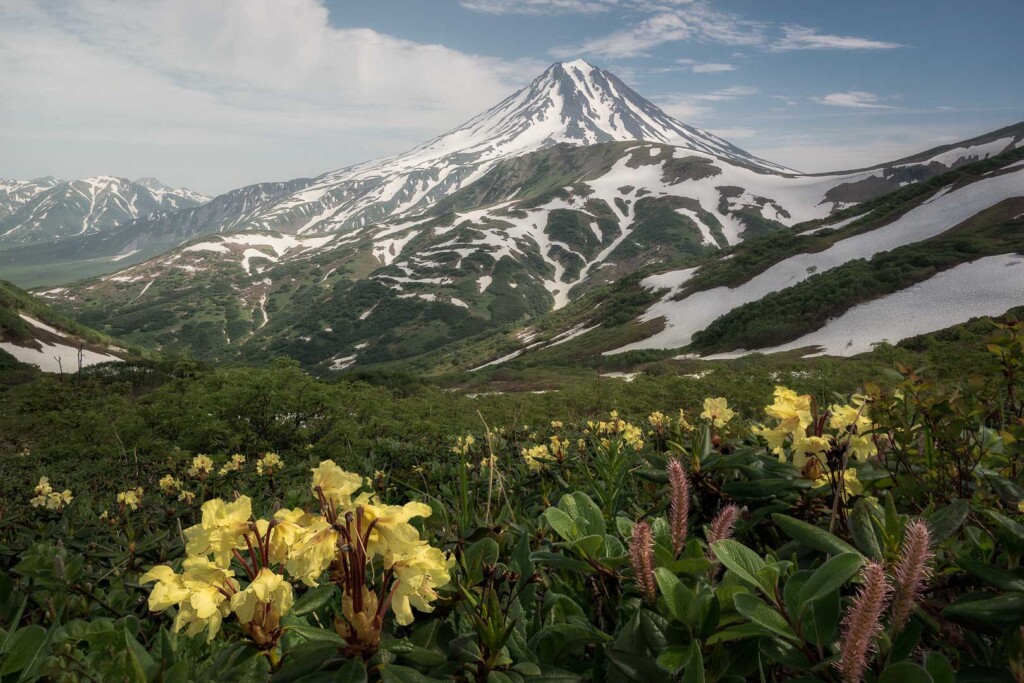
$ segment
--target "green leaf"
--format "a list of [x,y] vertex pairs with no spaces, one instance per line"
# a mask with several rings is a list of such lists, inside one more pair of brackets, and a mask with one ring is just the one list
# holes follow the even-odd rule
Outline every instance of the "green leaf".
[[1000,567],[968,558],[960,558],[955,562],[961,567],[987,583],[1002,590],[1012,592],[1024,592],[1024,577]]
[[47,634],[46,630],[37,625],[31,625],[15,630],[8,643],[7,650],[0,662],[0,677],[19,671],[29,666],[35,659],[39,651],[43,647]]
[[671,680],[668,672],[662,668],[649,656],[614,649],[610,649],[605,653],[611,665],[628,680],[634,683],[658,683]]
[[883,550],[884,540],[880,536],[879,530],[876,525],[874,507],[867,499],[860,499],[855,505],[849,519],[849,525],[852,537],[858,549],[872,559],[880,561],[883,557]]
[[284,632],[295,634],[303,638],[308,641],[320,641],[334,644],[341,648],[345,645],[345,641],[334,631],[316,627],[301,625],[288,625],[283,628]]
[[933,543],[937,545],[957,532],[963,524],[970,512],[970,502],[966,499],[959,499],[950,504],[933,512],[926,521],[932,537]]
[[735,596],[735,606],[737,611],[752,622],[775,634],[794,641],[798,641],[797,637],[780,613],[771,607],[755,595],[746,593],[740,593]]
[[773,521],[791,538],[809,548],[834,555],[846,553],[854,553],[860,555],[858,550],[829,532],[816,526],[780,513],[776,513],[771,516]]
[[761,583],[757,574],[762,571],[766,565],[762,558],[753,551],[740,543],[731,539],[723,539],[712,544],[715,555],[722,564],[739,578],[754,587],[761,587]]
[[381,664],[378,669],[382,683],[431,683],[439,679],[430,678],[411,668],[392,664]]
[[830,594],[845,584],[858,573],[863,563],[863,557],[858,553],[844,553],[835,556],[828,560],[812,574],[803,587],[800,593],[801,602],[805,605]]
[[367,683],[368,676],[365,664],[361,658],[356,657],[351,659],[340,668],[337,673],[336,680],[339,683]]
[[923,658],[923,663],[924,667],[931,677],[934,683],[955,683],[956,678],[955,671],[947,658],[942,654],[938,652],[926,652]]
[[663,596],[673,618],[682,623],[692,626],[695,613],[692,607],[695,597],[694,591],[683,584],[672,572],[665,568],[659,567],[654,571],[661,595]]
[[703,654],[698,641],[692,641],[690,648],[690,655],[683,678],[681,679],[681,683],[705,683],[705,675],[703,659]]
[[574,541],[578,535],[574,528],[573,519],[564,511],[556,507],[548,507],[542,514],[542,516],[549,526],[565,541]]
[[296,601],[290,613],[293,616],[304,616],[319,609],[330,602],[336,591],[336,587],[333,583],[308,590],[300,599]]
[[879,677],[878,683],[934,683],[933,679],[925,669],[911,662],[899,662],[886,668]]
[[657,663],[674,675],[677,675],[689,661],[691,653],[689,647],[673,645],[667,648],[657,659]]
[[1024,623],[1024,593],[1009,593],[995,596],[991,593],[977,593],[966,595],[944,609],[941,614],[947,618],[964,620],[984,625],[991,625],[996,624],[1006,626]]

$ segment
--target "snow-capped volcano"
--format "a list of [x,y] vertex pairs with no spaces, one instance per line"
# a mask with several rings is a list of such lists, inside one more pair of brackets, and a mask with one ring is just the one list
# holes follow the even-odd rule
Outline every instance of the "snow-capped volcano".
[[715,155],[730,162],[765,172],[792,173],[787,169],[758,158],[709,133],[676,121],[624,84],[619,78],[582,60],[555,63],[529,85],[463,125],[405,153],[348,167],[321,176],[309,188],[277,201],[252,215],[245,229],[306,233],[323,233],[370,225],[389,218],[422,212],[441,199],[480,178],[500,160],[523,155],[563,143],[578,146],[617,141],[636,141],[664,143]]
[[635,140],[670,144],[710,153],[743,163],[776,171],[789,170],[758,158],[711,134],[675,120],[626,85],[612,73],[598,68],[583,60],[554,63],[529,85],[463,125],[398,157],[366,164],[367,169],[386,165],[410,170],[457,157],[480,162],[521,155],[556,144],[588,145],[603,142]]

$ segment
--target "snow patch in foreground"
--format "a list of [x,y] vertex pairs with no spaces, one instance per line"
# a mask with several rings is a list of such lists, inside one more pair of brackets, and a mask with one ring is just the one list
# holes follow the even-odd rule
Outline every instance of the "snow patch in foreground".
[[[1024,303],[1024,258],[1016,253],[982,258],[941,272],[927,280],[895,293],[854,307],[818,330],[786,344],[758,350],[762,353],[772,353],[818,346],[818,351],[807,355],[849,356],[870,351],[872,344],[884,340],[895,343],[907,338],[946,328],[980,316],[996,316]],[[704,357],[709,360],[735,358],[752,352],[748,351],[735,351]]]
[[[64,344],[52,344],[40,342],[41,350],[29,347],[24,347],[8,342],[0,342],[0,347],[19,361],[37,366],[41,371],[54,373],[62,371],[69,373],[78,372],[78,349]],[[102,354],[87,350],[82,350],[82,367],[113,361],[122,360],[115,356]]]

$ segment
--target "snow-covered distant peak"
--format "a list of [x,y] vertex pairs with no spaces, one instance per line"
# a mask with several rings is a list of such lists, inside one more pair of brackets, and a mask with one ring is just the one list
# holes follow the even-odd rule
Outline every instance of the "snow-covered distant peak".
[[786,168],[758,158],[710,133],[677,121],[634,91],[609,71],[603,70],[582,59],[554,63],[529,85],[461,126],[404,154],[336,172],[327,176],[376,174],[382,169],[407,171],[436,165],[443,161],[485,163],[524,154],[561,143],[587,145],[605,142],[634,140],[670,144],[708,153],[774,172],[792,172]]

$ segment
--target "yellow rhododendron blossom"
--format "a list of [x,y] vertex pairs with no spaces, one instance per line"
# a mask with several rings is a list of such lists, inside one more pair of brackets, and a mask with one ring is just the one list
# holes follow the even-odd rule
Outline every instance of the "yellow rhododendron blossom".
[[[852,468],[847,468],[843,473],[843,485],[844,501],[847,496],[856,495],[863,493],[864,489],[863,483],[859,481],[856,470]],[[830,477],[826,474],[814,480],[812,484],[816,487],[827,486],[831,484]]]
[[277,454],[272,452],[265,454],[257,460],[256,467],[257,473],[262,476],[264,475],[271,476],[277,471],[283,468],[283,461]]
[[31,506],[37,508],[44,508],[50,511],[59,512],[73,500],[72,492],[68,489],[58,493],[53,490],[49,482],[48,477],[42,476],[34,490],[37,495],[29,500]]
[[793,465],[798,468],[803,469],[810,458],[816,458],[820,461],[824,462],[824,456],[832,448],[833,444],[831,439],[827,437],[811,436],[806,436],[795,440],[792,445]]
[[811,395],[799,395],[794,391],[782,386],[776,386],[774,392],[774,402],[765,408],[765,412],[768,416],[778,420],[777,429],[786,431],[793,435],[794,439],[803,436],[813,420],[811,412]]
[[728,407],[727,399],[723,397],[706,398],[703,405],[704,409],[700,416],[704,420],[710,421],[715,428],[722,428],[734,417],[735,412]]
[[192,491],[182,490],[178,496],[178,500],[187,504],[193,503],[195,499],[195,495]]
[[185,530],[186,550],[190,556],[204,557],[212,554],[218,566],[228,567],[233,549],[244,547],[244,535],[250,531],[249,526],[252,514],[251,501],[247,496],[242,496],[230,504],[220,499],[213,499],[205,502],[202,506],[202,522]]
[[693,431],[693,426],[689,422],[686,417],[684,410],[680,409],[678,416],[678,422],[677,422],[679,429],[686,432]]
[[229,597],[239,589],[232,570],[219,567],[204,557],[188,557],[183,564],[183,573],[179,575],[165,565],[156,566],[140,578],[140,583],[158,582],[149,596],[150,611],[159,612],[177,604],[178,612],[174,626],[176,632],[187,626],[185,634],[192,636],[204,630],[208,630],[208,640],[212,640],[218,632],[223,619],[230,611]]
[[187,472],[190,476],[202,479],[206,477],[214,468],[214,464],[212,460],[209,456],[200,453],[193,458],[191,466]]
[[398,581],[391,606],[397,623],[401,625],[411,624],[414,619],[412,608],[428,613],[433,611],[433,603],[438,596],[435,589],[446,585],[450,580],[450,570],[456,559],[452,556],[447,556],[439,549],[422,542],[410,552],[400,558],[394,555],[385,560],[385,567],[393,570]]
[[290,550],[286,566],[287,572],[309,586],[316,586],[319,578],[338,554],[341,535],[322,517],[316,517],[305,529],[299,532]]
[[233,454],[228,462],[223,466],[219,472],[219,474],[223,476],[231,472],[241,471],[246,459],[244,455],[240,454]]
[[562,421],[552,421],[551,420],[550,425],[552,429],[562,429],[564,425]]
[[242,624],[246,624],[261,616],[258,612],[272,607],[277,617],[283,616],[289,612],[293,604],[293,593],[291,585],[280,575],[267,568],[262,568],[252,582],[243,590],[233,594],[230,600],[231,609],[235,613]]
[[542,444],[528,448],[523,448],[521,452],[524,460],[529,469],[535,471],[542,469],[548,464],[556,460],[546,445]]
[[352,504],[352,494],[363,486],[363,479],[360,475],[346,471],[330,460],[325,460],[312,470],[313,474],[311,488],[316,497],[318,488],[326,500],[340,510],[350,508]]
[[182,482],[169,473],[160,479],[158,485],[161,492],[167,495],[172,495],[182,488]]
[[853,395],[851,405],[844,405],[834,404],[830,408],[829,426],[836,430],[840,439],[847,434],[849,439],[849,450],[851,455],[858,460],[865,461],[870,457],[877,454],[877,448],[870,434],[873,428],[873,424],[867,413],[866,398],[859,395]]
[[656,411],[648,416],[648,423],[657,430],[666,428],[669,419],[661,411]]
[[133,511],[137,510],[140,504],[143,493],[143,487],[138,487],[136,488],[121,492],[117,494],[116,502],[120,505],[130,509]]

